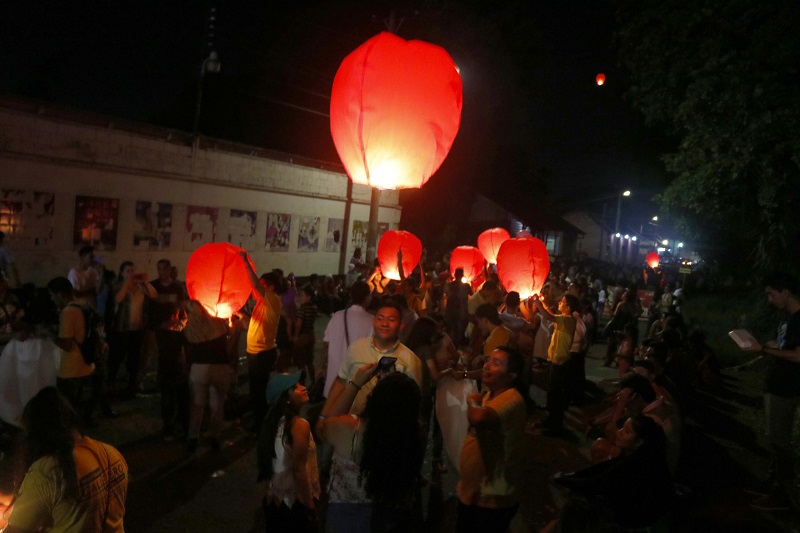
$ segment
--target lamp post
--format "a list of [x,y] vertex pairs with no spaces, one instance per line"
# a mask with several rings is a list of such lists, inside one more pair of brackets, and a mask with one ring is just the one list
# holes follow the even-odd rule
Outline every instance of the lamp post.
[[[631,190],[625,190],[620,192],[617,199],[616,219],[615,224],[615,230],[614,228],[615,235],[619,236],[619,227],[621,211],[621,202],[623,197],[627,197],[631,195]],[[618,263],[622,245],[621,240],[616,247],[615,245],[615,263]]]
[[199,125],[201,113],[203,87],[204,83],[205,74],[210,73],[215,74],[219,72],[221,68],[221,62],[218,58],[216,51],[212,50],[202,63],[200,73],[200,77],[198,83],[198,87],[192,134],[193,132],[193,141],[197,139],[199,131]]

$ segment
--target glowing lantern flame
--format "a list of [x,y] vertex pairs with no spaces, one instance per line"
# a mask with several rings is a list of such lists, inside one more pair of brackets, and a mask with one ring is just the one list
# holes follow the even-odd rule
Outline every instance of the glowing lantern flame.
[[654,269],[658,267],[660,263],[660,257],[657,252],[649,252],[646,257],[646,262],[648,266],[652,269]]
[[408,276],[416,267],[419,263],[422,253],[422,242],[412,233],[405,231],[391,230],[384,233],[378,244],[377,253],[377,257],[380,264],[382,275],[390,279],[397,280],[401,280],[397,262],[398,256],[398,252],[402,252],[402,264],[404,276]]
[[497,260],[498,275],[506,290],[518,292],[523,299],[541,292],[550,269],[549,255],[545,244],[537,238],[524,236],[507,240],[501,245]]
[[479,249],[488,263],[493,264],[497,264],[497,254],[503,242],[511,238],[509,234],[505,229],[497,227],[499,228],[492,228],[483,232],[479,235],[477,244]]
[[596,77],[596,82],[598,86],[601,86],[605,84],[606,78],[605,74],[601,73],[598,73]]
[[464,273],[462,281],[466,283],[471,283],[482,274],[484,263],[484,257],[480,250],[472,246],[459,246],[452,251],[450,261],[450,272],[452,277],[455,277],[455,272],[457,268],[462,268]]
[[[246,303],[252,291],[250,278],[239,254],[242,249],[227,243],[208,243],[197,249],[190,257],[186,272],[186,284],[189,297],[197,300],[214,316],[221,318],[229,318]],[[249,263],[253,266],[252,260],[248,257]]]
[[406,41],[388,32],[383,32],[367,41],[346,57],[337,71],[332,88],[330,110],[331,133],[338,153],[352,182],[384,189],[421,187],[440,166],[450,150],[460,126],[462,102],[462,81],[452,58],[440,47],[420,41]]

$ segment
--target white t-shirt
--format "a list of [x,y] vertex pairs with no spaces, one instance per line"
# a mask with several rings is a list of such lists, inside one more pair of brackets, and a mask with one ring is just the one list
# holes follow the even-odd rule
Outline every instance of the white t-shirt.
[[327,397],[340,368],[348,346],[344,320],[347,316],[347,331],[350,343],[362,338],[371,337],[373,333],[373,316],[366,311],[361,305],[353,305],[345,310],[341,310],[334,313],[325,330],[323,340],[328,343],[328,357],[326,378],[323,395]]

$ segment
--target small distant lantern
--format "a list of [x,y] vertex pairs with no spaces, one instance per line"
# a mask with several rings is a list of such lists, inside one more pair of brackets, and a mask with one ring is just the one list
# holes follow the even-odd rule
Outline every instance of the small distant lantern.
[[450,150],[460,126],[462,103],[462,81],[455,63],[443,48],[421,41],[407,41],[388,32],[383,32],[365,42],[343,60],[335,76],[331,93],[330,116],[331,132],[337,151],[352,182],[383,189],[418,188],[425,184],[441,165]]
[[[189,260],[186,272],[186,286],[189,297],[198,300],[213,316],[228,319],[246,303],[252,291],[252,287],[248,272],[239,254],[243,250],[228,243],[208,243],[195,250]],[[252,261],[248,256],[248,262],[255,268]]]
[[482,274],[484,263],[485,261],[484,256],[478,248],[471,246],[459,246],[452,251],[450,259],[450,270],[451,276],[455,277],[455,271],[459,268],[463,269],[465,279],[459,280],[470,284]]
[[508,231],[502,228],[496,227],[485,231],[480,234],[477,241],[478,247],[483,256],[488,263],[493,264],[497,264],[497,254],[503,242],[511,238]]
[[381,272],[384,277],[395,280],[401,280],[398,264],[398,252],[402,252],[402,266],[404,276],[408,276],[416,267],[419,263],[422,253],[422,242],[412,233],[405,231],[391,230],[384,233],[378,244],[377,251],[377,257],[381,268]]
[[598,73],[596,77],[596,82],[598,86],[601,86],[605,84],[606,78],[605,74],[601,73]]
[[542,241],[534,237],[519,237],[507,240],[502,245],[497,257],[498,275],[507,291],[516,291],[524,299],[541,292],[550,269],[549,255],[545,245]]
[[649,252],[646,257],[646,262],[648,266],[652,269],[654,269],[658,267],[660,263],[660,255],[656,252]]

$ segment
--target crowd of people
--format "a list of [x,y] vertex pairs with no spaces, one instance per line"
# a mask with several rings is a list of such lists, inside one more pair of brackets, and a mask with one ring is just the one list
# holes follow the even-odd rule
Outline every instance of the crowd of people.
[[[449,470],[444,451],[458,472],[457,531],[507,531],[520,503],[526,439],[566,434],[568,406],[588,403],[585,366],[588,347],[602,338],[607,342],[606,366],[617,366],[620,378],[603,383],[605,408],[581,428],[592,440],[592,468],[555,476],[551,483],[561,518],[548,526],[554,531],[580,531],[576,516],[593,517],[621,528],[649,527],[665,517],[673,495],[672,480],[680,454],[683,421],[695,387],[714,386],[720,367],[700,331],[688,332],[681,318],[682,289],[663,278],[650,276],[653,304],[644,309],[635,284],[607,284],[597,271],[556,262],[540,294],[522,300],[517,292],[508,292],[488,265],[480,278],[467,283],[460,268],[451,274],[446,256],[427,269],[425,260],[400,282],[383,277],[378,263],[368,269],[357,249],[344,276],[310,276],[305,284],[277,269],[257,275],[245,251],[240,254],[252,288],[252,299],[228,321],[213,317],[201,302],[190,299],[169,260],[160,260],[152,282],[126,260],[115,275],[95,260],[91,246],[79,251],[79,265],[46,285],[51,301],[20,301],[0,275],[0,332],[4,343],[53,328],[51,338],[63,350],[54,388],[44,388],[25,408],[22,419],[26,476],[0,476],[0,507],[11,531],[67,523],[96,524],[100,512],[108,531],[121,531],[128,471],[122,456],[112,447],[81,436],[80,430],[96,424],[95,414],[115,418],[114,404],[136,396],[150,357],[157,360],[164,440],[184,439],[187,455],[195,454],[206,436],[211,450],[220,450],[224,406],[241,360],[246,359],[252,425],[247,428],[258,440],[258,479],[268,531],[409,531],[416,528],[419,488],[430,479],[421,468],[430,441],[434,476]],[[30,486],[44,484],[66,508],[58,510],[45,501],[32,501]],[[460,397],[464,403],[459,415],[446,414],[442,397]],[[99,476],[103,478],[102,504],[83,487]],[[546,389],[546,406],[536,406],[530,387]],[[315,336],[315,323],[320,316],[328,318],[321,344]],[[42,421],[35,414],[50,409]],[[531,416],[544,408],[546,417]]]

